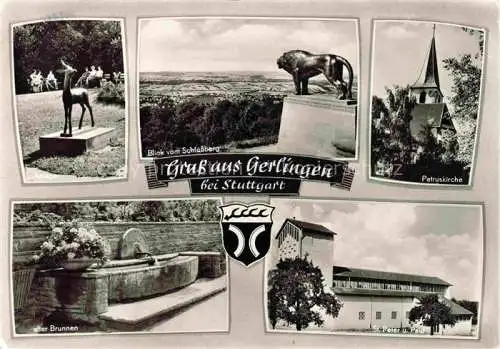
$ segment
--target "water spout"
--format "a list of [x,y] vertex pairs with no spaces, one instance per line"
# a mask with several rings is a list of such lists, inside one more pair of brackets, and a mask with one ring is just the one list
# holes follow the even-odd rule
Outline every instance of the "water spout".
[[154,265],[158,265],[158,263],[159,265],[158,260],[156,256],[154,256],[151,255],[147,257],[147,259],[148,265],[152,266]]

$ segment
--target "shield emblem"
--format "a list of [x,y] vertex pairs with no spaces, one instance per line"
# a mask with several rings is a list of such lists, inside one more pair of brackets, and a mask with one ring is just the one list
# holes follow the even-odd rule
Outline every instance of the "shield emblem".
[[239,204],[220,205],[223,243],[225,250],[229,256],[247,266],[248,266],[264,258],[270,248],[273,207],[266,204],[253,204],[251,205]]

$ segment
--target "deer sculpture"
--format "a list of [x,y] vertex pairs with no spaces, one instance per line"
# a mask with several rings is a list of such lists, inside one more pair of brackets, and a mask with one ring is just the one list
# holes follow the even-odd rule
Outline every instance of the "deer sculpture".
[[64,106],[65,118],[64,130],[60,137],[72,137],[72,125],[71,120],[72,106],[77,103],[81,105],[82,111],[79,123],[79,129],[81,129],[84,115],[86,110],[85,105],[89,109],[91,120],[91,126],[94,127],[94,120],[92,110],[89,101],[89,96],[87,90],[80,88],[71,88],[72,78],[76,70],[61,60],[61,62],[64,67],[64,81],[62,97]]

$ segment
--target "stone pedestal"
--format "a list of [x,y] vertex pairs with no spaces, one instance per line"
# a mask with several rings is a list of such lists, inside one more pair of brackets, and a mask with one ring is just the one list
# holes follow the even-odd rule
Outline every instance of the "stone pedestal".
[[280,133],[277,148],[278,152],[341,159],[354,159],[356,155],[357,109],[357,102],[353,100],[339,100],[333,95],[310,95],[302,96],[294,95],[285,97],[281,119]]
[[71,272],[63,270],[48,270],[37,272],[38,286],[36,291],[37,305],[44,314],[50,314],[48,322],[52,318],[64,317],[68,324],[75,323],[82,321],[94,324],[97,320],[97,315],[106,311],[108,307],[108,280],[106,275],[93,272]]
[[106,146],[114,135],[114,128],[92,127],[86,126],[79,130],[77,128],[73,128],[73,137],[60,137],[61,131],[56,132],[39,137],[40,151],[41,154],[47,156],[57,155],[70,156],[74,156],[82,154],[91,149],[99,149]]

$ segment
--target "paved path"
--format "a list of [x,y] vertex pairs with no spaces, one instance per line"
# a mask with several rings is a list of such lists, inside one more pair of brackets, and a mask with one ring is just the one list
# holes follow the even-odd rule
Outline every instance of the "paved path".
[[228,292],[227,290],[194,305],[170,319],[159,323],[152,327],[149,331],[156,332],[169,333],[176,332],[196,332],[229,331],[229,325]]
[[[209,331],[225,331],[226,327],[223,320],[228,317],[226,303],[209,301],[221,292],[226,295],[224,298],[227,303],[227,294],[226,290],[227,284],[226,275],[213,279],[199,279],[195,282],[174,292],[151,298],[143,299],[129,303],[120,303],[109,305],[107,312],[100,314],[99,318],[105,321],[110,328],[126,330],[135,330],[156,328],[160,322],[169,326],[176,326],[181,332],[187,329],[192,332]],[[201,322],[196,318],[202,315],[204,310],[199,310],[199,305],[206,310],[208,314],[215,315],[214,321]],[[197,317],[192,313],[192,309],[197,313]],[[174,332],[173,328],[165,331]],[[156,330],[152,331],[159,331],[164,329]]]

